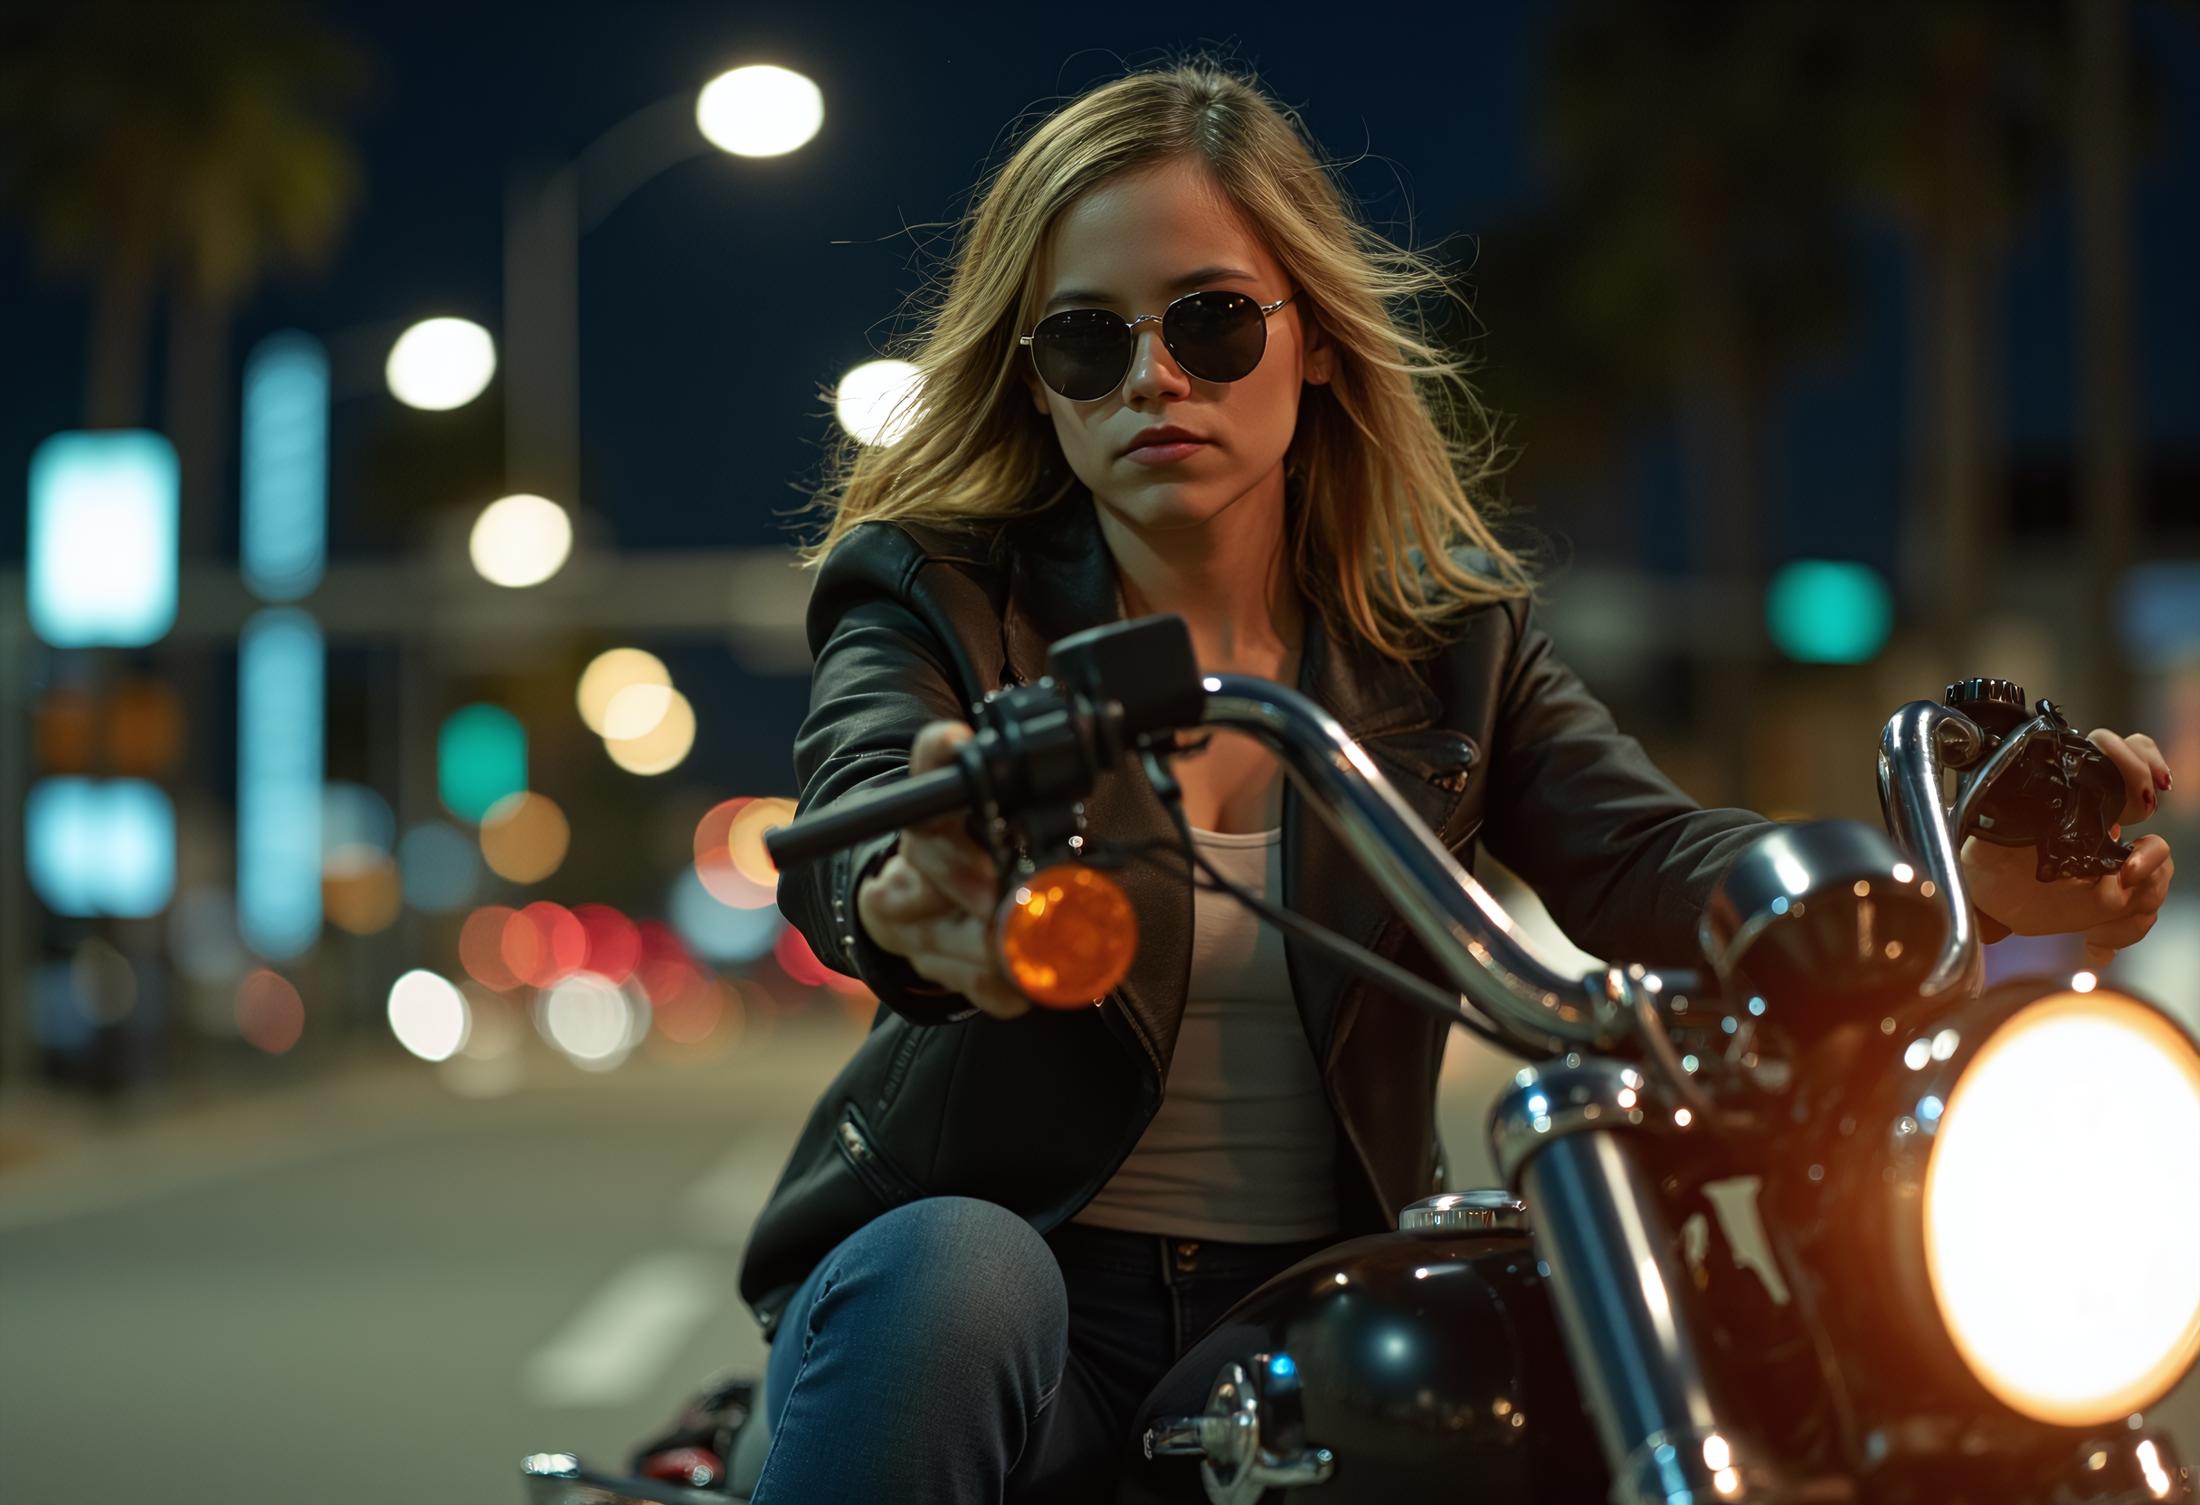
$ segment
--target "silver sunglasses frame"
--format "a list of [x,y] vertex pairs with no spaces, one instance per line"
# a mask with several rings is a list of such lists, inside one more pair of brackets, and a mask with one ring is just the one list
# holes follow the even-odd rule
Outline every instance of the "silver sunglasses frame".
[[[1162,314],[1141,314],[1124,321],[1129,327],[1132,339],[1130,358],[1126,359],[1124,371],[1128,371],[1131,359],[1135,359],[1138,329],[1145,322],[1163,323],[1169,309],[1165,308]],[[1294,300],[1297,295],[1295,291],[1272,303],[1262,305],[1255,300],[1255,305],[1262,314],[1264,327],[1267,318],[1282,307]],[[1167,308],[1173,308],[1177,304],[1209,292],[1230,292],[1236,290],[1219,288],[1199,288],[1187,292],[1172,300]],[[1036,325],[1033,331],[1020,337],[1018,343],[1020,348],[1031,348],[1036,330]],[[1064,309],[1048,315],[1039,322],[1043,323],[1049,318],[1057,317],[1062,313],[1083,311],[1074,309]],[[1072,401],[1090,401],[1098,398],[1082,399],[1070,397],[1047,383],[1050,389]],[[1122,379],[1122,373],[1118,373],[1115,384],[1119,385]],[[1205,377],[1197,377],[1195,373],[1188,373],[1203,381],[1214,379]],[[1041,381],[1045,382],[1044,374],[1039,372]],[[1103,312],[1112,312],[1108,310],[1091,310]],[[1172,358],[1176,358],[1172,349]]]

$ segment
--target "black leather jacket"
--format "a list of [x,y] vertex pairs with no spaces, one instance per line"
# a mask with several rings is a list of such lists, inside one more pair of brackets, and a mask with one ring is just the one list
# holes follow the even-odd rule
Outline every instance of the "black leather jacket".
[[[1141,950],[1127,979],[1099,1007],[997,1020],[926,984],[901,959],[870,944],[855,921],[854,888],[893,848],[889,836],[782,875],[778,904],[827,966],[861,977],[882,1000],[872,1031],[814,1108],[750,1238],[739,1286],[769,1336],[792,1291],[841,1239],[886,1209],[917,1196],[961,1193],[1002,1203],[1045,1231],[1073,1216],[1124,1161],[1158,1107],[1187,990],[1193,898],[1180,870],[1136,863],[1117,872],[1138,916]],[[1535,888],[1570,937],[1599,956],[1690,965],[1699,915],[1725,863],[1766,824],[1749,811],[1701,809],[1664,776],[1556,656],[1524,601],[1482,608],[1443,653],[1408,668],[1310,620],[1298,687],[1332,712],[1464,863],[1478,840]],[[793,750],[805,812],[905,775],[913,735],[933,718],[962,718],[992,688],[1039,678],[1049,642],[1117,618],[1114,567],[1081,489],[1048,510],[969,534],[873,522],[853,530],[822,564],[806,618],[815,664],[811,704]],[[1442,1187],[1434,1098],[1446,1027],[1286,941],[1291,988],[1336,1115],[1340,1238],[1391,1227],[1399,1206]],[[1433,977],[1433,965],[1320,820],[1288,789],[1283,803],[1283,901],[1313,920]],[[1174,834],[1159,800],[1138,773],[1107,776],[1086,803],[1089,827],[1124,842],[1167,841]]]

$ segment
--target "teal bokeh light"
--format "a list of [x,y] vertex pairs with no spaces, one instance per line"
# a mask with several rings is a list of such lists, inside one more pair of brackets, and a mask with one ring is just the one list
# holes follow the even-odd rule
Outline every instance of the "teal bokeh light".
[[263,341],[253,350],[245,372],[241,439],[242,522],[241,555],[247,585],[264,600],[291,601],[310,593],[323,577],[326,547],[330,381],[328,360],[318,341],[300,331],[285,331]]
[[1828,560],[1799,560],[1782,567],[1771,580],[1766,597],[1766,626],[1777,648],[1789,658],[1804,662],[1849,664],[1866,663],[1882,650],[1892,629],[1893,613],[1891,595],[1885,581],[1867,564]]
[[174,624],[177,606],[179,466],[175,449],[166,437],[148,430],[56,433],[37,447],[30,462],[28,485],[27,606],[32,629],[43,641],[58,647],[141,647],[161,639]]
[[261,610],[248,620],[240,637],[237,793],[237,910],[240,933],[253,952],[279,962],[301,956],[317,942],[322,922],[321,886],[323,799],[325,768],[325,645],[316,621],[300,609],[279,607]]
[[455,817],[477,825],[496,801],[527,788],[526,736],[520,721],[501,709],[484,703],[463,707],[445,720],[438,739],[438,784],[441,801]]

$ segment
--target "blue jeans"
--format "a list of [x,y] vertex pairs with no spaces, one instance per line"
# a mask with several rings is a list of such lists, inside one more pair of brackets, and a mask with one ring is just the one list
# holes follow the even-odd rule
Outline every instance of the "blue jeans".
[[772,1441],[752,1497],[753,1505],[855,1505],[1109,1502],[1140,1403],[1187,1347],[1243,1295],[1335,1239],[1273,1245],[1223,1244],[1065,1225],[1044,1238],[1020,1217],[990,1201],[936,1196],[898,1206],[850,1235],[807,1277],[785,1309],[767,1360],[763,1406]]

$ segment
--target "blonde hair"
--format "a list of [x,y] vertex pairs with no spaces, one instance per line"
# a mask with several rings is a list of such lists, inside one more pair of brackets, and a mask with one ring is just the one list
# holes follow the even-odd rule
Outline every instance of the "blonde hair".
[[[1301,499],[1288,522],[1290,562],[1300,591],[1330,618],[1340,615],[1378,651],[1403,661],[1435,650],[1462,611],[1533,592],[1524,558],[1499,542],[1486,520],[1501,453],[1495,430],[1466,380],[1466,365],[1427,334],[1417,301],[1430,293],[1459,298],[1433,262],[1366,227],[1350,209],[1295,113],[1269,99],[1254,82],[1203,58],[1138,71],[1091,89],[1042,121],[980,189],[960,224],[945,290],[913,301],[917,327],[890,350],[918,368],[892,443],[866,446],[843,434],[829,456],[827,483],[815,501],[831,518],[803,555],[813,565],[858,523],[877,520],[963,527],[1044,509],[1076,486],[1047,417],[1034,411],[1014,363],[1039,301],[1035,272],[1051,226],[1078,196],[1120,173],[1186,157],[1204,164],[1224,195],[1261,235],[1298,290],[1300,316],[1317,321],[1335,349],[1332,381],[1303,387],[1298,423],[1285,460]],[[1482,550],[1491,566],[1479,571],[1453,555],[1460,545]]]

